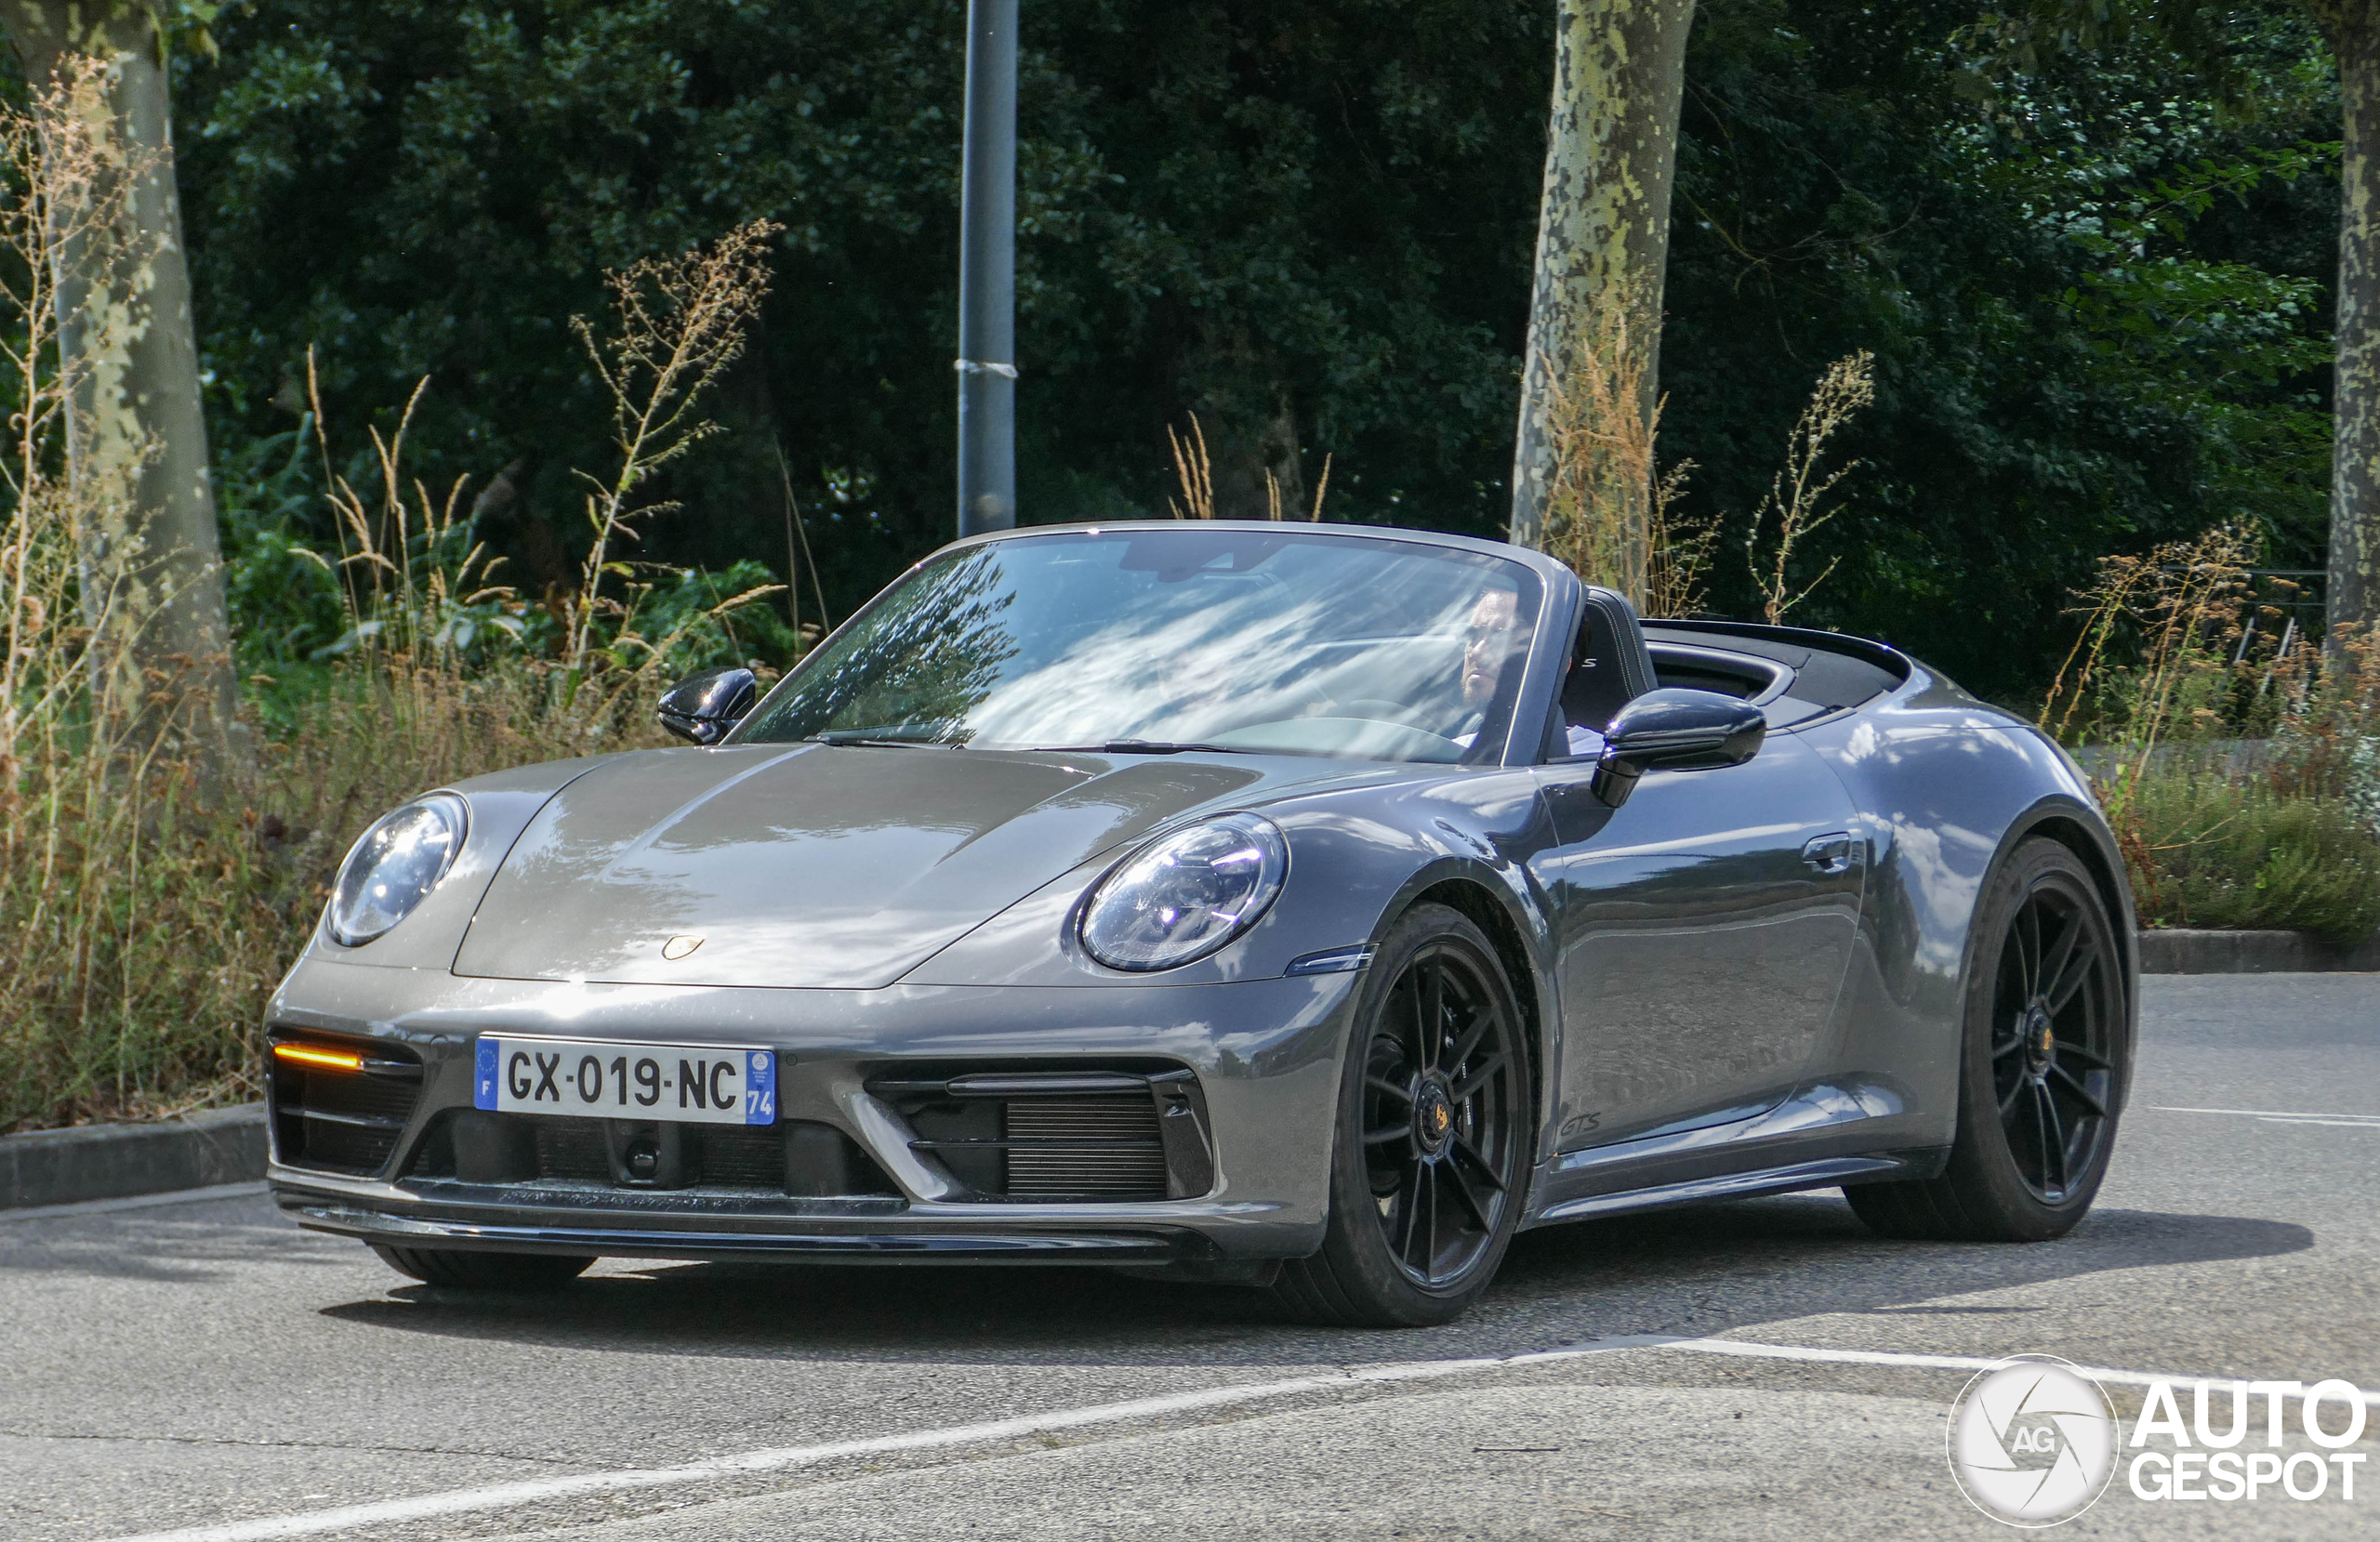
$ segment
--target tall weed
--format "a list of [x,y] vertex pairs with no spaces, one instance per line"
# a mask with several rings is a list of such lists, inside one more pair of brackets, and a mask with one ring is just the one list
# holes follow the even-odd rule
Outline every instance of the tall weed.
[[[622,550],[665,506],[641,500],[654,469],[710,431],[695,403],[739,345],[762,286],[757,225],[684,257],[614,275],[614,328],[580,327],[614,399],[621,458],[589,484],[596,546],[577,591],[551,609],[516,595],[476,536],[461,484],[435,495],[404,471],[409,407],[388,437],[373,432],[361,484],[341,472],[318,411],[226,505],[228,523],[251,538],[234,582],[278,586],[286,636],[248,639],[243,663],[302,655],[299,689],[254,672],[271,711],[247,706],[254,753],[227,771],[184,731],[193,717],[178,679],[127,673],[124,573],[139,556],[91,539],[128,492],[69,464],[77,381],[59,346],[52,276],[73,257],[71,212],[93,196],[88,168],[57,148],[73,131],[75,76],[20,109],[0,104],[0,349],[18,406],[0,464],[0,1129],[160,1114],[257,1095],[259,1026],[269,995],[310,933],[340,858],[365,824],[418,791],[506,766],[662,744],[650,703],[675,671],[755,652],[791,657],[804,640],[763,600],[777,589],[757,562],[707,575],[628,560]],[[326,496],[339,534],[335,551],[308,543],[303,501]],[[323,481],[311,494],[300,487],[310,457]]]
[[2108,558],[2082,602],[2086,621],[2045,704],[2042,722],[2080,751],[2125,856],[2146,925],[2297,929],[2348,941],[2380,927],[2380,635],[2347,627],[2326,640],[2287,626],[2283,599],[2252,572],[2253,541],[2243,531],[2221,529],[2135,557]]

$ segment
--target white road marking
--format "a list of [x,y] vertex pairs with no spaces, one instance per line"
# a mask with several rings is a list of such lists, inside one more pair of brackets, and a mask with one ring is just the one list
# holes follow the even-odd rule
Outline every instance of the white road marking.
[[2208,1114],[2222,1114],[2253,1117],[2264,1122],[2374,1128],[2380,1128],[2380,1115],[2347,1113],[2314,1113],[2184,1107],[2151,1106],[2152,1111]]
[[[113,1542],[258,1542],[508,1509],[594,1494],[676,1486],[813,1465],[843,1457],[933,1450],[1011,1440],[1058,1430],[1241,1404],[1303,1393],[1384,1383],[1433,1380],[1484,1370],[1533,1366],[1620,1350],[1669,1350],[1824,1364],[1860,1364],[1955,1370],[1985,1369],[2004,1363],[2000,1359],[1806,1348],[1718,1339],[1646,1335],[1617,1337],[1515,1356],[1421,1362],[1220,1388],[866,1439],[734,1454],[668,1468],[606,1471],[534,1480],[119,1538]],[[2082,1366],[2094,1379],[2135,1384],[2190,1377]],[[2380,1392],[2364,1391],[2364,1402],[2380,1407]]]
[[921,1430],[869,1439],[747,1452],[665,1469],[619,1470],[527,1481],[218,1525],[141,1535],[120,1542],[253,1542],[511,1508],[542,1501],[630,1489],[673,1486],[814,1464],[841,1457],[928,1450],[1007,1440],[1089,1425],[1150,1417],[1362,1384],[1434,1378],[1506,1364],[1494,1359],[1421,1363],[1180,1393],[964,1426]]
[[[1796,1361],[1980,1370],[2004,1364],[2004,1358],[1912,1354],[1900,1352],[1819,1349],[1707,1338],[1675,1340],[1662,1347],[1710,1353]],[[2075,1369],[2096,1381],[2143,1386],[2161,1381],[2178,1384],[2197,1381],[2197,1377],[2079,1365]],[[2368,1406],[2380,1407],[2380,1391],[2361,1390],[2359,1394]],[[1525,1363],[1534,1357],[1523,1356],[1511,1363]],[[2231,1378],[2207,1377],[2210,1381]]]
[[13,1222],[216,1201],[261,1194],[267,1190],[264,1181],[259,1180],[186,1190],[59,1205],[0,1210],[0,1222]]

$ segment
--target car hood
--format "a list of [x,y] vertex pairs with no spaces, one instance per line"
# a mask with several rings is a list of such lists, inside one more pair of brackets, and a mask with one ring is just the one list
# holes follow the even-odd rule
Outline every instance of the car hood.
[[1229,761],[915,748],[768,745],[637,755],[603,765],[568,784],[528,824],[491,882],[453,966],[461,976],[651,984],[872,988],[889,984],[972,928],[1083,862],[1202,804],[1243,806],[1252,796],[1316,778],[1316,762],[1244,757]]

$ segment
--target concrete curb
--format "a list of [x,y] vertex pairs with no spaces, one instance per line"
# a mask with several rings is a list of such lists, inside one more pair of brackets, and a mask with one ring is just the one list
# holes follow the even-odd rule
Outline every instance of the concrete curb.
[[268,1144],[263,1103],[203,1112],[155,1124],[93,1126],[0,1137],[0,1211],[113,1199],[132,1195],[205,1188],[262,1179]]
[[2380,936],[2343,947],[2305,932],[2283,930],[2230,930],[2174,929],[2147,930],[2138,934],[2141,972],[2145,974],[2185,974],[2359,971],[2380,971]]

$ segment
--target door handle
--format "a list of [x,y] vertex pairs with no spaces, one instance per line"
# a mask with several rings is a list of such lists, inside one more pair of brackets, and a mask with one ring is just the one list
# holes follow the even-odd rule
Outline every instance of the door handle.
[[1817,837],[1806,842],[1802,852],[1804,862],[1820,873],[1831,876],[1845,872],[1854,865],[1858,854],[1858,844],[1849,833],[1837,832]]

